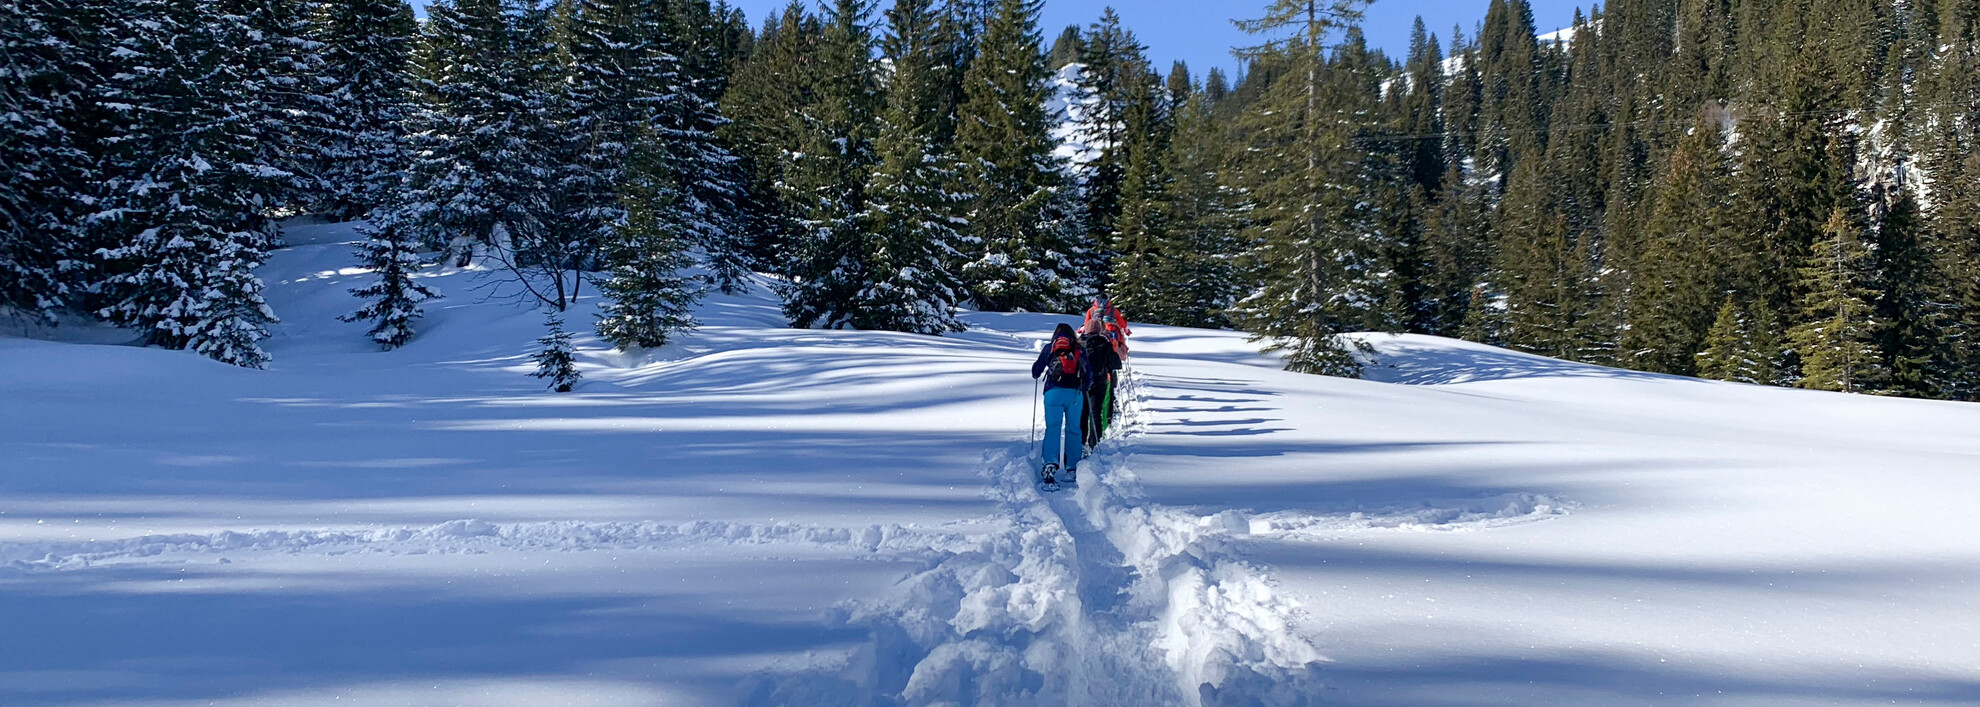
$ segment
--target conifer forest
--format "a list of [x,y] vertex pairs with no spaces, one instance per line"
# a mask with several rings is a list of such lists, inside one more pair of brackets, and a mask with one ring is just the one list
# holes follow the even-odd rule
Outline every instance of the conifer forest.
[[[1408,54],[1390,57],[1362,39],[1362,0],[1254,0],[1229,6],[1250,37],[1234,73],[1158,61],[1111,9],[1084,27],[1040,27],[1041,0],[801,0],[760,19],[710,0],[434,0],[419,17],[405,0],[0,0],[0,316],[51,323],[96,321],[137,331],[145,343],[255,368],[271,361],[260,344],[277,318],[256,275],[290,219],[363,220],[366,242],[351,258],[380,276],[349,305],[383,349],[412,341],[431,292],[411,277],[422,268],[487,267],[492,293],[546,309],[545,366],[569,368],[569,327],[589,327],[621,349],[657,347],[694,328],[694,306],[707,292],[772,287],[793,326],[946,334],[963,329],[957,310],[1075,312],[1103,291],[1135,322],[1240,330],[1274,343],[1292,370],[1349,377],[1378,362],[1340,333],[1373,331],[1439,335],[1604,366],[1759,384],[1940,399],[1980,400],[1980,0],[1612,0],[1541,37],[1525,0],[1493,0],[1483,23],[1464,28],[1419,19]],[[590,296],[605,300],[596,321],[563,321],[559,313]]]

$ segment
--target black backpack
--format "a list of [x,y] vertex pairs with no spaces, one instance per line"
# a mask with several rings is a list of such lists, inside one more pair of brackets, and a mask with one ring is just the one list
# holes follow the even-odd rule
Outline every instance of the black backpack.
[[1079,388],[1082,382],[1081,367],[1081,360],[1084,355],[1080,346],[1069,339],[1061,337],[1053,340],[1050,358],[1048,360],[1047,372],[1048,380],[1055,386],[1065,388]]

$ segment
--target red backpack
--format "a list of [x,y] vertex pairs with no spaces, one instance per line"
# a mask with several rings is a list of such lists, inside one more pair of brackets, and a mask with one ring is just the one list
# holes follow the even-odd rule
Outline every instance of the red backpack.
[[1052,355],[1047,369],[1050,382],[1059,387],[1070,388],[1079,388],[1081,383],[1081,359],[1083,353],[1080,347],[1069,338],[1059,337],[1052,341]]

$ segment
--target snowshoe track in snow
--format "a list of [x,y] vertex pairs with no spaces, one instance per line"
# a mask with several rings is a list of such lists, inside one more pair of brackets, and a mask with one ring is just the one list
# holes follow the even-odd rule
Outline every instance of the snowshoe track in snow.
[[872,558],[917,560],[948,554],[974,545],[964,533],[895,525],[842,528],[783,523],[765,524],[707,521],[679,523],[559,521],[497,524],[478,520],[456,520],[430,526],[357,530],[261,530],[192,534],[152,535],[104,541],[56,541],[0,544],[0,570],[31,571],[71,570],[109,564],[184,561],[194,557],[224,553],[354,554],[459,554],[506,550],[586,551],[715,544],[768,547],[799,546],[841,550]]
[[1318,664],[1324,660],[1297,628],[1298,604],[1279,596],[1264,573],[1232,556],[1225,542],[1232,530],[1219,520],[1145,503],[1122,446],[1146,429],[1136,405],[1130,404],[1120,436],[1103,443],[1082,469],[1079,486],[1042,494],[1032,483],[1030,448],[1018,443],[990,452],[979,469],[1009,523],[1008,531],[985,540],[978,550],[954,554],[901,582],[890,597],[843,607],[835,622],[867,630],[869,640],[844,661],[788,674],[759,674],[746,685],[745,704],[1034,705],[1310,705],[1319,702]]

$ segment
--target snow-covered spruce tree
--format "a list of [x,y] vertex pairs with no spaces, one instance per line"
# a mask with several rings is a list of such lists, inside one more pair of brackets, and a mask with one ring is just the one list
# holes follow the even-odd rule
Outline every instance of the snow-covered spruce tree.
[[314,21],[316,41],[321,45],[320,113],[331,118],[320,127],[310,170],[321,180],[323,191],[317,209],[338,219],[354,219],[395,201],[408,162],[406,125],[412,111],[411,49],[418,25],[406,0],[344,0],[320,3]]
[[553,209],[546,217],[571,238],[598,241],[608,238],[607,232],[626,218],[620,191],[627,180],[629,158],[657,133],[660,109],[680,88],[677,59],[660,49],[655,30],[666,20],[661,4],[639,0],[567,0],[558,6],[555,23],[560,79],[555,84],[558,95],[554,105],[557,128],[552,131]]
[[972,196],[966,207],[968,245],[961,273],[978,308],[999,311],[1053,311],[1073,308],[1086,293],[1074,264],[1083,230],[1061,163],[1054,157],[1045,106],[1047,76],[1037,26],[1041,0],[998,0],[963,82],[964,99],[957,112],[956,152],[963,167],[962,184]]
[[549,387],[556,392],[570,392],[582,376],[576,367],[571,334],[565,330],[560,312],[552,309],[547,316],[545,324],[548,330],[547,334],[536,341],[543,347],[533,358],[538,369],[530,376],[551,381]]
[[1841,208],[1833,211],[1801,274],[1803,324],[1790,329],[1789,336],[1802,361],[1801,387],[1846,392],[1875,392],[1885,384],[1888,373],[1874,344],[1877,327],[1871,305],[1874,258],[1862,238],[1860,228]]
[[116,62],[99,100],[118,107],[121,121],[106,141],[104,189],[92,222],[109,246],[97,252],[103,318],[141,331],[150,345],[191,349],[218,361],[259,368],[269,360],[258,344],[275,318],[261,298],[262,284],[253,273],[272,237],[260,212],[272,168],[258,160],[254,122],[260,117],[234,48],[245,44],[246,25],[199,0],[136,0],[117,29]]
[[873,164],[872,137],[878,97],[873,68],[870,6],[867,0],[837,0],[828,15],[816,58],[815,98],[802,112],[798,153],[787,168],[785,181],[780,185],[800,227],[793,237],[791,279],[783,291],[785,313],[797,327],[843,328],[850,325],[851,304],[866,281],[865,185]]
[[386,350],[395,349],[409,342],[415,335],[413,323],[424,315],[420,303],[440,296],[411,277],[422,267],[416,239],[390,209],[377,209],[372,212],[371,222],[359,230],[367,239],[360,248],[360,263],[377,275],[378,281],[366,287],[351,289],[352,294],[370,302],[356,312],[340,318],[346,322],[369,321],[375,323],[368,335]]
[[685,91],[679,58],[667,48],[668,37],[682,30],[672,5],[641,0],[568,0],[559,9],[556,22],[561,52],[559,117],[564,141],[555,201],[564,211],[555,216],[573,236],[595,243],[597,261],[608,272],[596,282],[608,298],[596,330],[621,349],[663,346],[672,333],[692,327],[690,309],[700,292],[682,271],[691,265],[686,224],[698,221],[698,215],[683,207],[680,189],[667,168],[671,149],[666,143]]
[[805,12],[803,3],[793,2],[767,21],[748,58],[737,67],[721,105],[721,114],[730,120],[717,135],[735,148],[744,187],[740,202],[743,225],[751,235],[746,245],[750,255],[764,271],[789,275],[789,251],[798,225],[780,187],[789,166],[784,156],[799,152],[799,140],[805,130],[800,122],[804,107],[811,99],[815,63],[811,59],[822,31],[817,18]]
[[599,335],[622,350],[663,347],[676,334],[692,330],[696,325],[692,311],[702,294],[700,278],[687,273],[694,263],[688,229],[683,222],[690,212],[679,207],[676,183],[661,172],[664,158],[652,147],[635,152],[623,191],[624,215],[604,241],[601,256],[609,269],[597,285],[606,297],[596,329]]
[[1177,210],[1176,184],[1169,156],[1174,131],[1161,87],[1145,69],[1122,77],[1134,81],[1121,92],[1129,97],[1124,107],[1122,137],[1127,141],[1116,150],[1127,159],[1116,199],[1120,208],[1113,232],[1107,234],[1113,251],[1109,293],[1124,311],[1134,312],[1136,320],[1172,324],[1178,314],[1176,304],[1185,285],[1184,260],[1191,257],[1186,245],[1177,241],[1187,228]]
[[1780,346],[1774,323],[1764,319],[1764,308],[1758,317],[1743,310],[1728,297],[1722,304],[1713,325],[1704,339],[1704,349],[1697,354],[1697,374],[1704,378],[1761,385],[1774,385],[1779,377],[1775,362],[1780,356]]
[[256,195],[265,211],[295,211],[322,203],[326,187],[317,171],[316,151],[329,127],[344,117],[326,113],[321,84],[323,48],[316,40],[310,24],[317,0],[214,0],[217,10],[242,26],[234,48],[251,110],[250,127],[258,163],[265,171],[267,188]]
[[[1136,138],[1130,131],[1150,127],[1130,125],[1130,112],[1135,110],[1136,103],[1146,100],[1149,67],[1144,45],[1123,24],[1112,7],[1106,7],[1100,19],[1086,30],[1078,60],[1082,67],[1078,74],[1075,99],[1085,106],[1077,118],[1077,132],[1100,152],[1098,158],[1078,171],[1081,193],[1085,206],[1084,219],[1092,242],[1111,245],[1125,205],[1124,191]],[[1108,247],[1100,247],[1086,267],[1098,269],[1096,285],[1105,285],[1112,263]]]
[[1323,39],[1349,15],[1323,14],[1308,17],[1305,4],[1285,1],[1275,4],[1264,19],[1242,25],[1262,34],[1296,30],[1299,34],[1256,49],[1260,62],[1274,62],[1278,75],[1244,119],[1253,144],[1246,168],[1250,198],[1259,205],[1251,216],[1252,247],[1246,258],[1258,288],[1238,304],[1233,314],[1243,328],[1259,336],[1277,339],[1291,371],[1357,377],[1361,366],[1338,335],[1345,331],[1382,326],[1380,306],[1389,301],[1387,271],[1379,261],[1382,215],[1372,208],[1383,201],[1372,191],[1385,181],[1382,167],[1358,140],[1370,131],[1377,86],[1369,84],[1365,50],[1355,29],[1348,24],[1347,41],[1334,62],[1324,58]]
[[685,238],[704,255],[704,266],[718,288],[728,295],[748,290],[748,278],[754,265],[749,227],[742,211],[749,187],[739,157],[719,135],[729,121],[721,114],[720,103],[726,92],[729,75],[738,59],[740,37],[748,36],[747,27],[738,24],[738,15],[724,6],[711,7],[706,0],[676,0],[670,22],[655,27],[661,49],[677,59],[678,88],[669,93],[660,113],[662,131],[659,137],[665,147],[666,171],[674,180]]
[[890,33],[883,43],[884,54],[893,68],[876,144],[878,164],[867,188],[866,212],[860,220],[869,231],[862,265],[866,278],[848,306],[851,327],[937,334],[963,329],[953,310],[962,297],[961,284],[948,268],[959,255],[960,228],[966,224],[956,215],[960,198],[949,190],[956,170],[949,156],[939,153],[935,142],[945,101],[941,45],[930,0],[898,0],[887,16]]
[[73,131],[93,79],[92,60],[104,53],[86,23],[101,21],[100,8],[91,3],[55,3],[48,0],[0,0],[0,132],[7,136],[0,140],[0,307],[41,318],[70,303],[75,269],[63,266],[81,258],[85,235],[80,226],[95,169],[82,137]]
[[414,151],[409,183],[403,204],[420,234],[432,244],[455,248],[455,263],[465,266],[476,248],[513,252],[521,239],[533,237],[539,219],[549,210],[548,195],[552,158],[548,100],[551,96],[539,11],[518,6],[510,0],[443,0],[430,5],[415,55],[421,104],[413,119]]

